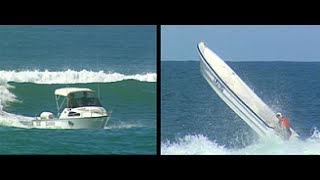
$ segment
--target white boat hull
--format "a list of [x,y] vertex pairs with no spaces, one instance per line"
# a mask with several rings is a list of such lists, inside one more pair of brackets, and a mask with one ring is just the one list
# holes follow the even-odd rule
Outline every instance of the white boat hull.
[[227,89],[222,86],[217,78],[213,72],[209,71],[207,65],[204,64],[204,62],[201,62],[201,72],[209,84],[212,88],[225,103],[237,114],[253,129],[261,136],[267,135],[269,132],[269,128],[262,122],[258,120],[257,119],[249,110],[233,97],[233,96]]
[[[207,48],[205,46],[203,43],[199,43],[198,48],[198,52],[200,56],[200,70],[203,76],[207,81],[212,88],[225,103],[248,124],[255,132],[261,136],[264,136],[274,134],[277,122],[275,114],[247,85],[241,80],[239,76],[235,74],[231,68],[221,59],[215,54]],[[298,137],[295,131],[292,130],[293,133],[292,138]]]
[[29,126],[33,128],[48,129],[103,129],[106,125],[110,117],[100,117],[96,118],[84,118],[64,119],[54,119],[42,120],[44,119],[38,120],[26,121],[22,122],[24,125]]

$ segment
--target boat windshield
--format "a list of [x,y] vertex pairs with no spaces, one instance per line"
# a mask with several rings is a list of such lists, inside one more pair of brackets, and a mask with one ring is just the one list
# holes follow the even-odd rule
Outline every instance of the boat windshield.
[[67,106],[68,108],[72,108],[88,106],[97,106],[101,107],[101,104],[98,98],[97,99],[94,92],[85,92],[87,91],[83,92],[70,93],[67,98]]

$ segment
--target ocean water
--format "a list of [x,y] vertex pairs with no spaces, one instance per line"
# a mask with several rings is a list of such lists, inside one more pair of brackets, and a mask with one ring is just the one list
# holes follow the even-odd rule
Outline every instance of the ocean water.
[[[156,26],[0,26],[0,144],[0,154],[156,154],[156,83],[157,79],[156,70]],[[87,87],[96,91],[100,96],[101,104],[108,110],[112,110],[112,115],[105,129],[82,129],[78,130],[48,129],[40,129],[28,128],[18,123],[20,119],[30,119],[44,111],[57,113],[54,94],[54,90],[63,87]]]
[[200,72],[200,61],[161,61],[161,154],[220,154],[218,155],[230,154],[234,155],[241,154],[273,154],[277,155],[286,154],[320,154],[320,132],[316,129],[320,128],[320,63],[316,62],[258,62],[226,62],[270,108],[277,112],[279,111],[288,118],[292,127],[301,137],[299,140],[291,142],[285,142],[279,139],[265,138],[261,138],[239,117],[228,107],[212,89]]

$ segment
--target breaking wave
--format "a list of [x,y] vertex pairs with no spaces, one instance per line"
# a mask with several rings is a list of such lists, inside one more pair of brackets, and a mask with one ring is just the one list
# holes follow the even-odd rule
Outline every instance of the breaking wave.
[[47,70],[43,71],[33,70],[35,71],[0,71],[0,84],[4,84],[6,82],[27,82],[41,84],[68,84],[83,83],[106,82],[114,82],[126,80],[135,80],[147,82],[156,82],[156,73],[148,73],[142,74],[126,75],[119,73],[113,72],[115,73],[107,73],[103,71],[99,71],[97,72],[85,70],[78,71],[70,70],[65,71],[53,71],[51,72]]
[[11,102],[16,101],[16,96],[9,90],[16,87],[6,84],[9,82],[25,83],[46,84],[66,84],[89,83],[102,83],[117,82],[127,80],[135,80],[143,82],[157,82],[157,77],[156,73],[135,74],[131,75],[127,75],[115,72],[111,73],[107,73],[103,71],[99,71],[97,72],[85,70],[78,71],[70,70],[65,71],[51,71],[53,72],[47,70],[43,71],[36,70],[32,71],[8,71],[0,70],[0,102],[1,106],[6,106],[7,102]]

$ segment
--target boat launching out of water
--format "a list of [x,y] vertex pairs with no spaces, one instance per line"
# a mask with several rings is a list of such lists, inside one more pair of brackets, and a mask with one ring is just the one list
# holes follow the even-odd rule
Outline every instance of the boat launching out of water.
[[[218,56],[214,52],[207,48],[203,42],[198,43],[198,51],[200,58],[200,69],[201,73],[206,80],[212,88],[225,103],[238,115],[258,134],[261,136],[265,136],[273,134],[277,134],[281,137],[283,137],[281,130],[278,125],[278,120],[275,113],[257,96],[237,74]],[[291,135],[290,139],[295,139],[300,136],[291,128],[292,135]]]

